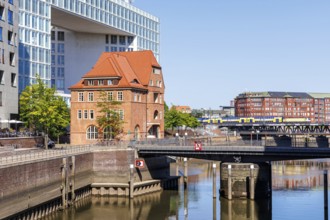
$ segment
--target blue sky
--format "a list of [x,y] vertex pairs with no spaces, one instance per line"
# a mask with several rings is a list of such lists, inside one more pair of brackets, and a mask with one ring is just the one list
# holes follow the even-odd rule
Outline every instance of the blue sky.
[[165,1],[155,0],[135,0],[134,5],[160,18],[161,26],[161,53],[160,64],[162,65],[165,84],[165,100],[168,105],[188,105],[194,108],[208,108],[217,109],[222,105],[227,105],[240,93],[248,91],[280,91],[303,92],[317,92],[330,93],[330,0],[206,0],[202,1],[170,0]]

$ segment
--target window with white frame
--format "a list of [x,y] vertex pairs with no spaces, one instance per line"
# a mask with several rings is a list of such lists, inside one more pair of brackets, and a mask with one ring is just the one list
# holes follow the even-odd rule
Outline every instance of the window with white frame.
[[94,80],[88,80],[88,84],[89,86],[93,86],[94,84]]
[[80,119],[82,119],[82,110],[78,110],[77,114],[77,118]]
[[84,110],[84,119],[88,119],[88,110]]
[[123,101],[123,92],[121,91],[120,90],[117,94],[117,101]]
[[84,93],[83,92],[79,92],[78,95],[78,100],[79,102],[83,102],[84,100]]
[[108,80],[107,81],[107,85],[112,85],[113,83],[114,82],[110,79]]
[[108,92],[107,96],[108,94],[108,101],[112,101],[113,99],[113,92]]
[[87,128],[86,136],[88,140],[90,140],[97,139],[98,137],[98,131],[96,126],[92,125]]
[[103,80],[98,80],[98,85],[103,85],[104,84]]
[[94,93],[93,92],[89,92],[88,95],[88,100],[89,102],[93,102],[94,100]]
[[119,114],[119,116],[120,120],[124,120],[124,110],[120,109],[115,111]]
[[90,110],[90,117],[89,117],[92,121],[94,118],[94,110]]

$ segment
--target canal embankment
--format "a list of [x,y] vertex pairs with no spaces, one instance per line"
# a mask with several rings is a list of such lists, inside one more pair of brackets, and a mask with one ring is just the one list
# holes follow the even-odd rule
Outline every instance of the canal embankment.
[[24,216],[28,219],[33,219],[47,214],[53,211],[67,207],[79,199],[90,195],[129,196],[130,183],[133,183],[133,196],[160,190],[164,187],[164,179],[168,179],[169,175],[169,162],[166,157],[162,157],[145,159],[145,167],[140,169],[134,167],[132,177],[130,165],[134,163],[137,155],[134,149],[125,147],[88,147],[80,147],[50,150],[31,152],[24,154],[13,155],[0,158],[0,219],[6,218],[11,216],[22,217]]

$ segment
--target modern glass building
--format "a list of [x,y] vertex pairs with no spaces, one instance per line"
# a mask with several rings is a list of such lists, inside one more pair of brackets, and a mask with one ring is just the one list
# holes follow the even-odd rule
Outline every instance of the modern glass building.
[[57,90],[68,92],[67,88],[78,81],[84,73],[90,70],[102,52],[107,51],[121,51],[152,50],[158,60],[160,55],[159,46],[159,20],[158,18],[135,7],[127,0],[19,0],[19,6],[19,91],[22,91],[27,85],[35,83],[38,74],[48,86],[55,86]]

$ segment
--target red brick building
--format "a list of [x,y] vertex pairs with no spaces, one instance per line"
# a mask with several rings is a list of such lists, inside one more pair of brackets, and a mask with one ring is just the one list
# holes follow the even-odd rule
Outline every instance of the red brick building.
[[78,83],[70,87],[71,93],[71,144],[75,145],[96,143],[99,139],[103,139],[104,132],[99,130],[96,118],[100,115],[97,105],[101,91],[106,92],[109,99],[121,102],[117,110],[124,122],[122,140],[152,138],[164,138],[164,82],[161,68],[151,51],[135,51],[133,52],[104,52],[90,71],[84,75]]
[[311,122],[318,123],[330,123],[330,94],[326,93],[308,93],[286,92],[247,92],[238,95],[235,99],[235,115],[238,117],[272,116],[279,116],[287,118],[309,118]]
[[192,111],[190,107],[191,106],[174,106],[174,107],[176,110],[177,111],[184,113],[190,114]]

